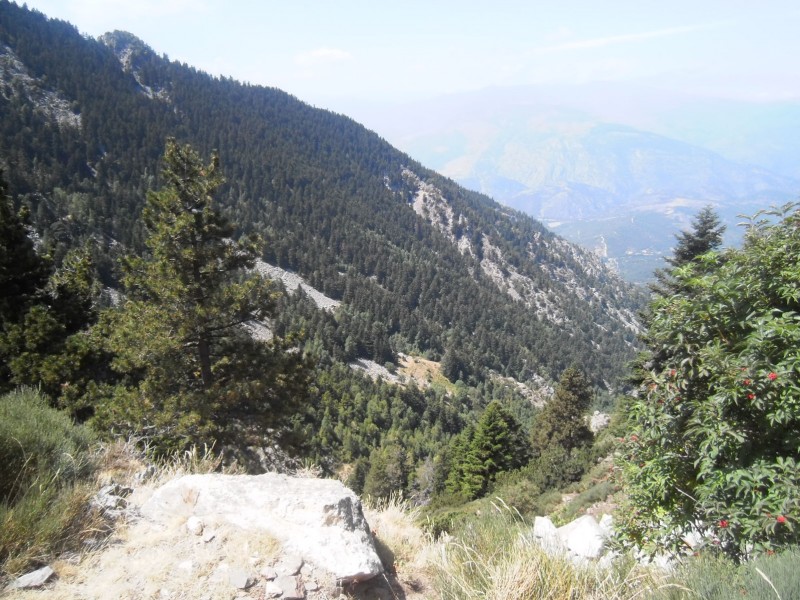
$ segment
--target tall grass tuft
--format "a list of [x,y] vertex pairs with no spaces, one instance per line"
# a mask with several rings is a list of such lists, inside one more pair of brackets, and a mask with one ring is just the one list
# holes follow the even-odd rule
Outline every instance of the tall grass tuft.
[[565,557],[548,555],[532,539],[531,528],[520,516],[498,499],[490,514],[480,515],[465,526],[443,545],[435,564],[435,585],[441,598],[448,600],[533,600],[620,599],[633,597],[633,590],[651,585],[650,574],[641,574],[633,564],[623,566],[619,564],[613,569],[575,566]]
[[732,598],[740,598],[748,600],[787,600],[800,598],[800,549],[794,548],[772,555],[763,555],[744,563],[736,564],[730,559],[721,555],[706,554],[690,559],[678,570],[673,579],[692,591],[687,595],[675,587],[666,587],[653,594],[653,600],[682,600],[686,598],[701,600],[728,600]]

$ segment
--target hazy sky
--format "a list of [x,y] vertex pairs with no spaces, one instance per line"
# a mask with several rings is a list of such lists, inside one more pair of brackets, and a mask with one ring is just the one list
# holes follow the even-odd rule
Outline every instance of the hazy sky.
[[795,0],[634,0],[496,0],[492,2],[437,0],[410,0],[390,2],[370,0],[28,0],[28,7],[75,24],[82,33],[94,36],[116,29],[131,31],[158,52],[211,73],[283,89],[312,104],[346,112],[348,103],[413,99],[489,87],[546,83],[582,83],[592,81],[628,81],[717,96],[765,100],[800,99],[800,4]]

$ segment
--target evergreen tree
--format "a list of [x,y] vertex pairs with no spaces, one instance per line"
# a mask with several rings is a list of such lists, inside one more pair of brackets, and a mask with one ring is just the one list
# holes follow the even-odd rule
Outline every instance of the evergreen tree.
[[6,185],[1,171],[0,173],[0,327],[5,327],[6,324],[18,322],[47,280],[49,269],[46,261],[39,256],[25,226],[24,219],[15,213],[11,199],[7,194]]
[[553,398],[545,406],[535,419],[531,435],[531,441],[534,457],[542,456],[550,448],[558,446],[568,453],[575,449],[589,445],[592,440],[592,434],[585,422],[585,418],[592,399],[591,388],[581,372],[574,367],[570,367],[563,372]]
[[[692,228],[688,231],[683,231],[676,235],[677,244],[673,250],[673,255],[665,260],[671,268],[657,270],[654,274],[656,281],[650,287],[653,292],[660,295],[666,295],[678,291],[677,284],[672,274],[673,270],[695,261],[699,257],[708,252],[717,250],[721,245],[726,226],[721,224],[718,216],[712,207],[708,205],[701,210],[692,220]],[[644,320],[647,321],[648,316],[644,314]]]
[[369,469],[366,476],[363,489],[363,494],[378,498],[388,498],[394,495],[401,497],[405,494],[409,475],[409,467],[407,463],[407,456],[405,450],[398,443],[390,443],[385,446],[376,449],[371,452],[369,460]]
[[666,261],[673,267],[679,267],[689,263],[701,255],[713,250],[717,250],[721,245],[726,226],[721,224],[718,216],[711,205],[707,205],[692,220],[692,231],[684,231],[676,235],[677,244],[673,251],[673,256]]
[[[709,252],[718,250],[721,245],[725,226],[721,225],[718,217],[711,206],[705,206],[692,221],[692,230],[682,232],[676,236],[677,244],[672,257],[666,259],[672,268],[656,270],[655,275],[656,282],[649,286],[655,297],[668,297],[672,295],[691,293],[690,287],[686,286],[676,274],[679,269],[691,264],[698,275],[704,267],[699,258]],[[649,338],[649,331],[654,317],[651,304],[640,315],[645,331],[640,337],[644,344],[651,351],[645,356],[640,356],[633,362],[633,381],[640,384],[643,380],[642,374],[653,368],[658,369],[665,359],[664,351],[657,350],[655,342]]]
[[47,395],[52,403],[63,407],[69,405],[75,413],[90,381],[98,377],[102,362],[101,353],[84,335],[96,316],[94,305],[97,293],[90,256],[87,248],[77,248],[67,253],[59,268],[50,275],[48,262],[37,253],[25,227],[24,219],[14,214],[12,204],[5,192],[5,185],[0,176],[0,388],[24,385],[36,386]]
[[219,211],[212,197],[222,182],[217,155],[205,166],[192,148],[168,141],[164,158],[164,189],[149,194],[142,218],[147,229],[148,256],[127,258],[123,280],[126,296],[121,308],[107,312],[101,327],[108,333],[107,346],[115,355],[113,367],[127,378],[117,389],[112,401],[101,408],[99,418],[106,426],[150,432],[164,442],[183,444],[219,437],[235,416],[247,416],[249,423],[265,423],[301,392],[305,379],[303,358],[285,351],[288,342],[276,339],[268,342],[254,338],[250,325],[265,322],[274,312],[274,290],[269,282],[250,270],[258,258],[259,239],[253,238],[233,242],[234,227]]
[[449,491],[459,493],[470,499],[484,495],[499,473],[516,469],[525,465],[530,457],[529,445],[519,423],[499,402],[493,401],[486,408],[472,434],[469,438],[463,437],[453,444],[453,466],[448,485]]
[[48,396],[54,405],[67,409],[76,417],[83,419],[91,414],[91,398],[99,385],[108,379],[108,356],[90,335],[90,328],[97,320],[96,301],[99,295],[92,262],[87,248],[78,248],[68,252],[60,266],[51,276],[19,323],[8,326],[0,342],[7,356],[11,382],[17,386],[26,385],[37,387]]

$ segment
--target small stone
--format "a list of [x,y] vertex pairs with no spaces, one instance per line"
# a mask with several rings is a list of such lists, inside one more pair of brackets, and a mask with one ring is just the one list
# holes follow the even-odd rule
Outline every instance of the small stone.
[[11,589],[24,589],[37,588],[42,586],[56,574],[50,566],[46,566],[18,578],[8,587]]
[[228,576],[230,569],[229,565],[225,563],[221,563],[216,566],[209,579],[213,582],[221,582],[226,580]]
[[607,514],[603,514],[599,522],[599,526],[606,532],[610,535],[609,536],[613,535],[613,523],[614,523],[612,515]]
[[277,598],[282,596],[283,592],[282,588],[277,585],[274,581],[267,581],[265,585],[265,596],[268,598]]
[[212,541],[216,536],[216,532],[213,530],[204,530],[202,537],[203,542],[208,543]]
[[233,587],[243,590],[252,586],[255,582],[255,578],[250,573],[243,569],[237,568],[231,568],[228,573],[228,580]]
[[203,533],[204,525],[201,519],[193,515],[187,520],[186,525],[187,530],[192,534],[198,536]]
[[279,573],[286,575],[297,575],[300,571],[304,563],[301,557],[294,555],[288,555],[283,557],[279,564],[276,567]]
[[192,560],[186,560],[178,563],[177,568],[180,570],[190,573],[194,570],[194,565]]
[[265,579],[269,581],[276,579],[277,575],[276,570],[270,566],[266,566],[261,569],[260,574]]
[[282,590],[282,597],[286,600],[303,600],[305,597],[305,589],[302,581],[299,577],[293,576],[281,576],[276,579],[274,583]]
[[144,470],[140,472],[135,475],[135,479],[140,482],[144,483],[154,477],[156,473],[156,469],[154,465],[149,465]]
[[310,580],[305,582],[305,590],[308,591],[312,591],[310,592],[316,591],[319,589],[319,585],[314,581]]

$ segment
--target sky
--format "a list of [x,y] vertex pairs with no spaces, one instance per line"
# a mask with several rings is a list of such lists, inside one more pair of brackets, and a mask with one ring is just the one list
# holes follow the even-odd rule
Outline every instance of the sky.
[[584,83],[604,81],[653,85],[691,94],[760,101],[800,100],[800,4],[795,0],[632,0],[494,0],[409,0],[389,2],[367,0],[27,0],[28,7],[74,24],[81,32],[94,37],[117,29],[135,34],[157,52],[210,73],[282,89],[315,106],[352,114],[363,103],[404,102],[494,87]]

